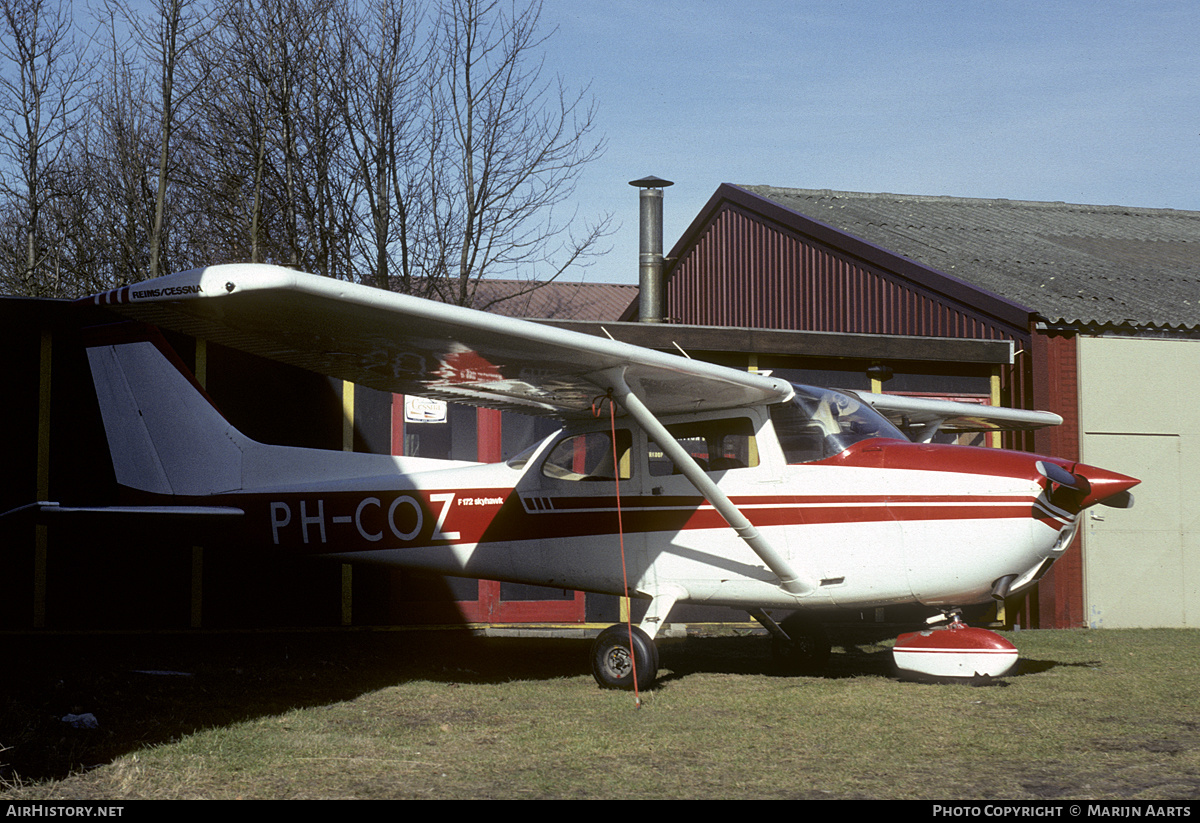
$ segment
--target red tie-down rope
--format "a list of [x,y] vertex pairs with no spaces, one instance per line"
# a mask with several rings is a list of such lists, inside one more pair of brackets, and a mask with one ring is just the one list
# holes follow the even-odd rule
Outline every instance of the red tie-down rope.
[[[620,494],[620,472],[617,448],[617,438],[615,424],[615,403],[610,393],[596,397],[591,404],[594,417],[599,417],[601,410],[597,405],[606,400],[610,410],[610,434],[613,452],[613,469],[616,494],[617,521],[623,584],[623,589],[628,597],[629,588],[626,567],[622,512]],[[626,622],[634,688],[635,706],[640,708],[641,702],[639,693],[636,655],[632,632],[632,610],[626,609]]]

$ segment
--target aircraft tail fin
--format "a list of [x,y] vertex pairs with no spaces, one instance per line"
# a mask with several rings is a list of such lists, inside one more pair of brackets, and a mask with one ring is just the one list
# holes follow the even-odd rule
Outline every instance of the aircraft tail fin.
[[472,465],[465,462],[263,444],[244,435],[222,416],[170,347],[152,328],[148,338],[94,341],[87,352],[117,481],[123,487],[160,495],[202,496],[249,490],[261,491],[303,484],[325,484],[366,477],[388,477]]
[[178,363],[174,365],[154,341],[144,340],[133,342],[106,343],[89,347],[87,352],[118,484],[146,492],[171,495],[208,495],[242,488],[243,453],[256,445],[227,422]]

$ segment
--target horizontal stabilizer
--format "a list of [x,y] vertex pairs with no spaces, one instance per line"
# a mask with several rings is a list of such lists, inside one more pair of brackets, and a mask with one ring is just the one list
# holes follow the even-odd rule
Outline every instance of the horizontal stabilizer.
[[0,513],[0,519],[28,520],[47,525],[70,522],[86,524],[104,528],[135,526],[140,529],[150,528],[157,531],[176,528],[194,529],[209,526],[236,524],[244,514],[243,508],[227,506],[189,506],[185,505],[155,506],[105,505],[95,506],[65,506],[57,502],[39,501]]

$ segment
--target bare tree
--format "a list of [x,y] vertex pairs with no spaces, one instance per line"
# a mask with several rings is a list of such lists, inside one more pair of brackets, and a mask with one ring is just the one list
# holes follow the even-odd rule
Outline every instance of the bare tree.
[[160,274],[174,267],[235,260],[271,262],[472,306],[480,277],[520,278],[532,290],[596,251],[609,219],[581,228],[568,206],[578,174],[600,151],[586,90],[576,94],[543,73],[537,7],[497,0],[441,0],[433,10],[414,0],[152,0],[147,9],[127,0],[108,0],[109,45],[92,96],[81,94],[83,67],[71,54],[70,16],[47,0],[0,0],[5,37],[0,43],[0,106],[10,127],[0,131],[0,229],[9,290],[63,294],[113,286]]
[[155,148],[157,132],[153,110],[145,102],[153,96],[152,81],[139,63],[123,49],[115,20],[109,15],[109,39],[100,82],[93,97],[88,128],[77,137],[79,164],[90,183],[97,213],[101,215],[104,258],[113,287],[148,277],[151,237],[154,232],[157,152]]
[[187,119],[187,108],[199,91],[205,87],[203,71],[195,57],[199,50],[210,43],[214,21],[220,17],[216,11],[202,5],[203,0],[151,0],[152,15],[147,16],[137,13],[127,0],[110,0],[110,13],[125,20],[143,57],[144,65],[156,75],[156,94],[152,97],[158,120],[157,165],[153,224],[150,231],[146,277],[155,277],[162,273],[163,236],[167,231],[168,189],[178,179],[172,161],[178,155],[172,143]]
[[247,240],[249,260],[283,264],[332,276],[349,277],[347,211],[348,184],[344,172],[344,120],[337,90],[346,75],[346,55],[336,31],[335,0],[230,0],[229,10],[218,35],[226,57],[221,72],[213,71],[206,116],[207,141],[222,154],[213,159],[231,188],[240,190],[241,231]]
[[61,292],[61,283],[43,266],[52,255],[56,238],[46,236],[43,225],[44,211],[56,193],[51,183],[55,167],[62,157],[68,134],[77,121],[86,67],[75,46],[69,6],[51,7],[47,0],[0,0],[3,34],[0,38],[0,108],[4,121],[0,131],[0,183],[10,207],[9,228],[20,235],[19,241],[7,250],[9,283],[7,290],[20,293],[53,295]]
[[278,46],[272,67],[275,73],[270,79],[269,98],[275,128],[273,132],[276,176],[266,179],[267,186],[273,186],[281,221],[284,264],[329,275],[328,258],[319,252],[327,246],[321,234],[325,226],[319,219],[328,203],[328,175],[331,163],[328,154],[334,148],[326,127],[337,110],[333,107],[320,67],[326,55],[327,44],[325,38],[330,8],[327,0],[283,0],[277,3],[268,0],[267,5],[277,6],[272,18]]
[[218,219],[232,258],[256,263],[268,260],[279,262],[272,240],[272,226],[277,223],[274,205],[267,196],[267,179],[275,173],[274,137],[276,117],[275,95],[279,83],[280,45],[276,40],[280,3],[230,0],[222,24],[215,33],[220,61],[202,53],[209,82],[202,121],[194,138],[197,145],[206,149],[210,178],[221,182],[210,193],[221,214]]
[[297,187],[298,205],[308,243],[307,268],[335,278],[353,279],[348,238],[353,229],[348,223],[349,181],[346,175],[345,124],[338,102],[343,78],[348,75],[347,62],[350,57],[346,41],[338,36],[338,2],[322,3],[311,30],[311,41],[316,46],[303,65],[304,80],[302,92],[297,98],[297,131],[303,154],[299,160],[304,184]]
[[434,141],[429,158],[430,211],[427,224],[426,275],[433,277],[443,300],[463,305],[472,305],[475,285],[482,276],[497,275],[529,280],[529,289],[556,278],[569,266],[597,250],[597,244],[607,232],[608,216],[574,234],[574,213],[564,217],[580,170],[602,152],[602,142],[593,138],[594,114],[585,91],[572,95],[559,79],[546,79],[537,53],[545,38],[538,33],[539,3],[520,9],[492,0],[443,0],[436,49],[439,70],[430,87],[430,133]]
[[415,268],[425,176],[423,93],[429,46],[420,44],[419,29],[424,10],[416,3],[402,0],[367,0],[362,5],[362,18],[344,17],[341,30],[346,58],[345,81],[338,86],[340,108],[343,114],[354,182],[351,194],[356,250],[367,271],[363,280],[384,289],[396,288],[405,293],[421,293],[428,281],[417,279]]

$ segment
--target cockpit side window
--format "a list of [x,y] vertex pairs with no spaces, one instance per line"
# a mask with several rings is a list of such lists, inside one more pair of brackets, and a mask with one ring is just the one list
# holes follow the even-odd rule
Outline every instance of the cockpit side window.
[[838,454],[856,442],[873,438],[905,439],[904,435],[870,406],[848,394],[805,386],[794,386],[796,394],[791,402],[770,406],[771,419],[787,463],[791,464],[815,461]]
[[[723,471],[732,469],[756,467],[759,463],[759,455],[752,423],[747,417],[692,422],[667,426],[668,431],[705,471]],[[673,463],[655,443],[651,441],[648,453],[649,471],[652,476],[662,476],[680,473]]]
[[809,462],[826,457],[824,430],[810,418],[799,405],[793,401],[770,406],[770,415],[781,448],[788,464]]
[[632,436],[629,430],[620,428],[617,432],[616,463],[614,471],[614,453],[612,436],[607,432],[591,432],[565,438],[554,446],[542,467],[543,475],[554,479],[587,482],[630,478],[632,474],[631,464]]

